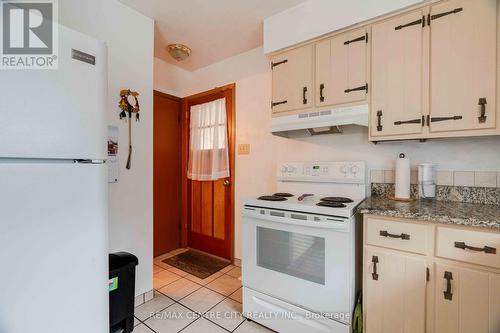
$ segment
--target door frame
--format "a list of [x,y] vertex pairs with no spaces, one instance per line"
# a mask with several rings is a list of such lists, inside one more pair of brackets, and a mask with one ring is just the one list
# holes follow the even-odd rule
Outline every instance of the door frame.
[[[155,229],[156,221],[157,191],[158,193],[156,174],[157,172],[155,150],[155,137],[154,133],[156,130],[156,125],[157,124],[153,123],[153,246],[154,258],[156,253],[156,247],[154,242],[156,230]],[[180,118],[182,114],[182,98],[172,95],[155,90],[153,90],[153,101],[155,96],[162,97],[180,103],[180,108],[178,116]],[[182,215],[182,207],[179,202],[179,219],[177,227],[179,229],[179,233],[177,243],[178,247],[181,243],[181,236],[180,232]],[[155,120],[155,115],[154,113],[158,110],[155,110],[155,105],[153,105],[153,120]],[[182,164],[180,172],[177,177],[182,177]],[[180,180],[179,187],[179,192],[181,192],[182,183]],[[183,154],[182,153],[182,149],[179,149],[179,155]],[[182,145],[182,131],[180,141]]]
[[223,93],[231,99],[230,103],[232,110],[233,119],[231,126],[228,126],[228,135],[230,167],[231,195],[231,199],[229,204],[230,210],[229,218],[230,222],[228,228],[229,242],[228,240],[229,248],[225,250],[232,262],[234,259],[234,225],[235,219],[234,212],[235,202],[234,204],[235,181],[235,142],[236,120],[235,97],[235,82],[227,85],[186,97],[182,99],[181,116],[182,149],[181,150],[182,157],[181,166],[182,171],[181,190],[182,202],[181,217],[182,221],[181,234],[181,247],[188,247],[188,235],[190,224],[190,215],[191,201],[189,195],[189,186],[191,181],[187,177],[187,170],[189,151],[189,126],[188,119],[189,105],[191,101],[212,95],[218,93]]

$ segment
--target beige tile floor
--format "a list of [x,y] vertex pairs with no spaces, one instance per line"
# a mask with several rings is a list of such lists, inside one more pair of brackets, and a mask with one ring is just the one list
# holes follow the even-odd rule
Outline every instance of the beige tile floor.
[[155,292],[152,300],[135,308],[135,326],[134,333],[225,333],[229,332],[240,333],[269,333],[273,331],[245,319],[242,315],[242,309],[241,268],[233,265],[229,266],[205,279],[200,279],[183,271],[162,262],[166,258],[186,250],[179,249],[154,259],[154,284]]

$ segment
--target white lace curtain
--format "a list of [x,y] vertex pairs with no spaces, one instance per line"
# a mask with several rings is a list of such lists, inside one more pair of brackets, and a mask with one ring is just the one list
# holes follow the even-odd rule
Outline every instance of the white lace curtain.
[[189,179],[201,181],[211,181],[223,178],[229,177],[228,136],[227,127],[226,104],[226,99],[222,98],[211,102],[192,106],[190,110],[190,143],[188,167],[187,175]]

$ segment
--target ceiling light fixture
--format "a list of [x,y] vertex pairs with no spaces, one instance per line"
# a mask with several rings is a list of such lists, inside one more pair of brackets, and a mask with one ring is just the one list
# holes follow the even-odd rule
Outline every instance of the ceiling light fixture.
[[176,43],[175,44],[171,44],[167,46],[168,51],[171,56],[178,61],[180,61],[184,60],[189,57],[191,53],[191,49],[187,46],[182,44]]

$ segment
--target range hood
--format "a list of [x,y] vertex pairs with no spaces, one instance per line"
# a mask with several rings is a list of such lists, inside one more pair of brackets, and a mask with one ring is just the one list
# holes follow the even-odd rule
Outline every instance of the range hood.
[[327,134],[342,133],[342,126],[351,125],[368,126],[368,117],[369,107],[367,104],[353,106],[336,108],[328,110],[306,112],[288,116],[280,116],[272,118],[272,133],[281,136],[288,136],[288,132],[302,131],[307,130],[310,135]]

